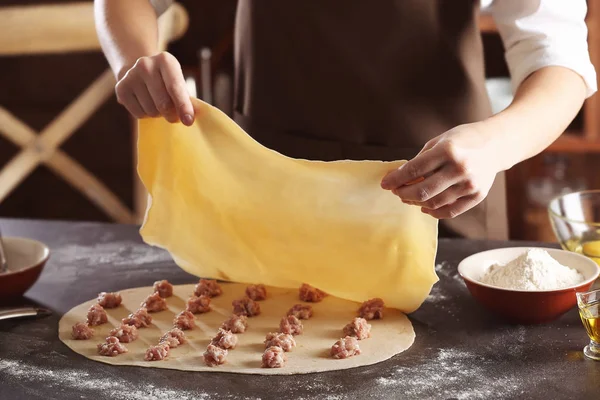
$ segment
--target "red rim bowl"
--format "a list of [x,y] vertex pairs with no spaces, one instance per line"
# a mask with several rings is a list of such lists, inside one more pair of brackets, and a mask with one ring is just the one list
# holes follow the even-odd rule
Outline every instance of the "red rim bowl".
[[528,291],[512,290],[493,286],[479,282],[488,268],[494,261],[504,265],[532,247],[514,247],[490,250],[472,255],[460,262],[458,270],[472,296],[487,309],[503,317],[510,322],[522,324],[536,324],[549,322],[558,318],[577,305],[576,293],[588,291],[600,274],[600,269],[596,263],[588,258],[579,254],[558,249],[544,248],[552,257],[563,265],[576,269],[584,276],[585,280],[578,285],[561,289],[544,291]]
[[15,237],[3,237],[2,239],[8,262],[8,272],[4,273],[0,273],[0,300],[5,300],[21,296],[37,281],[49,257],[50,252],[48,247],[43,243],[31,239]]

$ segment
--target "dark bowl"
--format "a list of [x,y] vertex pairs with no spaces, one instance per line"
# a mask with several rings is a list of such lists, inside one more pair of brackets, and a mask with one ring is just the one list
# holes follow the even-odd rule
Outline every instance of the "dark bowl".
[[576,293],[588,291],[600,273],[600,269],[592,260],[576,253],[556,249],[544,248],[551,256],[563,265],[576,269],[584,276],[585,280],[578,285],[562,289],[543,291],[530,291],[510,290],[481,283],[480,279],[486,271],[491,261],[504,264],[516,258],[529,248],[523,247],[503,248],[478,253],[464,259],[458,266],[458,271],[475,300],[489,310],[510,322],[522,324],[536,324],[549,322],[558,318],[577,305]]
[[21,296],[37,281],[41,272],[49,257],[49,249],[45,244],[31,239],[15,237],[3,237],[2,239],[8,262],[8,272],[4,273],[0,273],[0,300],[5,301],[9,299]]

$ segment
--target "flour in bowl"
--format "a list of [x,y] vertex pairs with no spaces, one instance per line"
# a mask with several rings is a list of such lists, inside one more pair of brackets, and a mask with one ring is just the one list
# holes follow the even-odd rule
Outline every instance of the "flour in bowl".
[[542,249],[529,249],[518,257],[505,265],[498,264],[498,263],[491,265],[480,282],[490,285],[508,289],[529,291],[546,290],[552,290],[564,288],[572,286],[584,281],[583,275],[574,269],[563,265],[550,256],[548,252]]

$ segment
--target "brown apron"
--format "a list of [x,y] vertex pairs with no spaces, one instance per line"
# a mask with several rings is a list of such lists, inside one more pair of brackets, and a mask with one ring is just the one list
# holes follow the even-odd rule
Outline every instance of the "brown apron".
[[[291,157],[322,160],[357,159],[397,160],[413,158],[427,141],[455,126],[484,119],[490,115],[491,111],[485,87],[482,43],[477,23],[479,0],[380,0],[371,2],[363,0],[240,0],[237,11],[235,45],[235,120],[250,134],[264,145]],[[463,216],[443,223],[452,231],[466,237],[506,239],[507,225],[503,174],[499,174],[487,200]]]

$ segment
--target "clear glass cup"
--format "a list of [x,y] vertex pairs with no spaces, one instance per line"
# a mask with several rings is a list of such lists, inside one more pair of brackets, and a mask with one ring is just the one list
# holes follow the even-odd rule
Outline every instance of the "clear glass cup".
[[572,251],[582,254],[592,259],[600,266],[600,190],[590,190],[567,194],[554,199],[550,203],[548,209],[550,218],[555,235],[563,248]]
[[595,360],[600,361],[600,290],[596,290],[589,292],[584,292],[576,293],[580,317],[590,339],[590,343],[584,348],[584,355],[589,358]]

